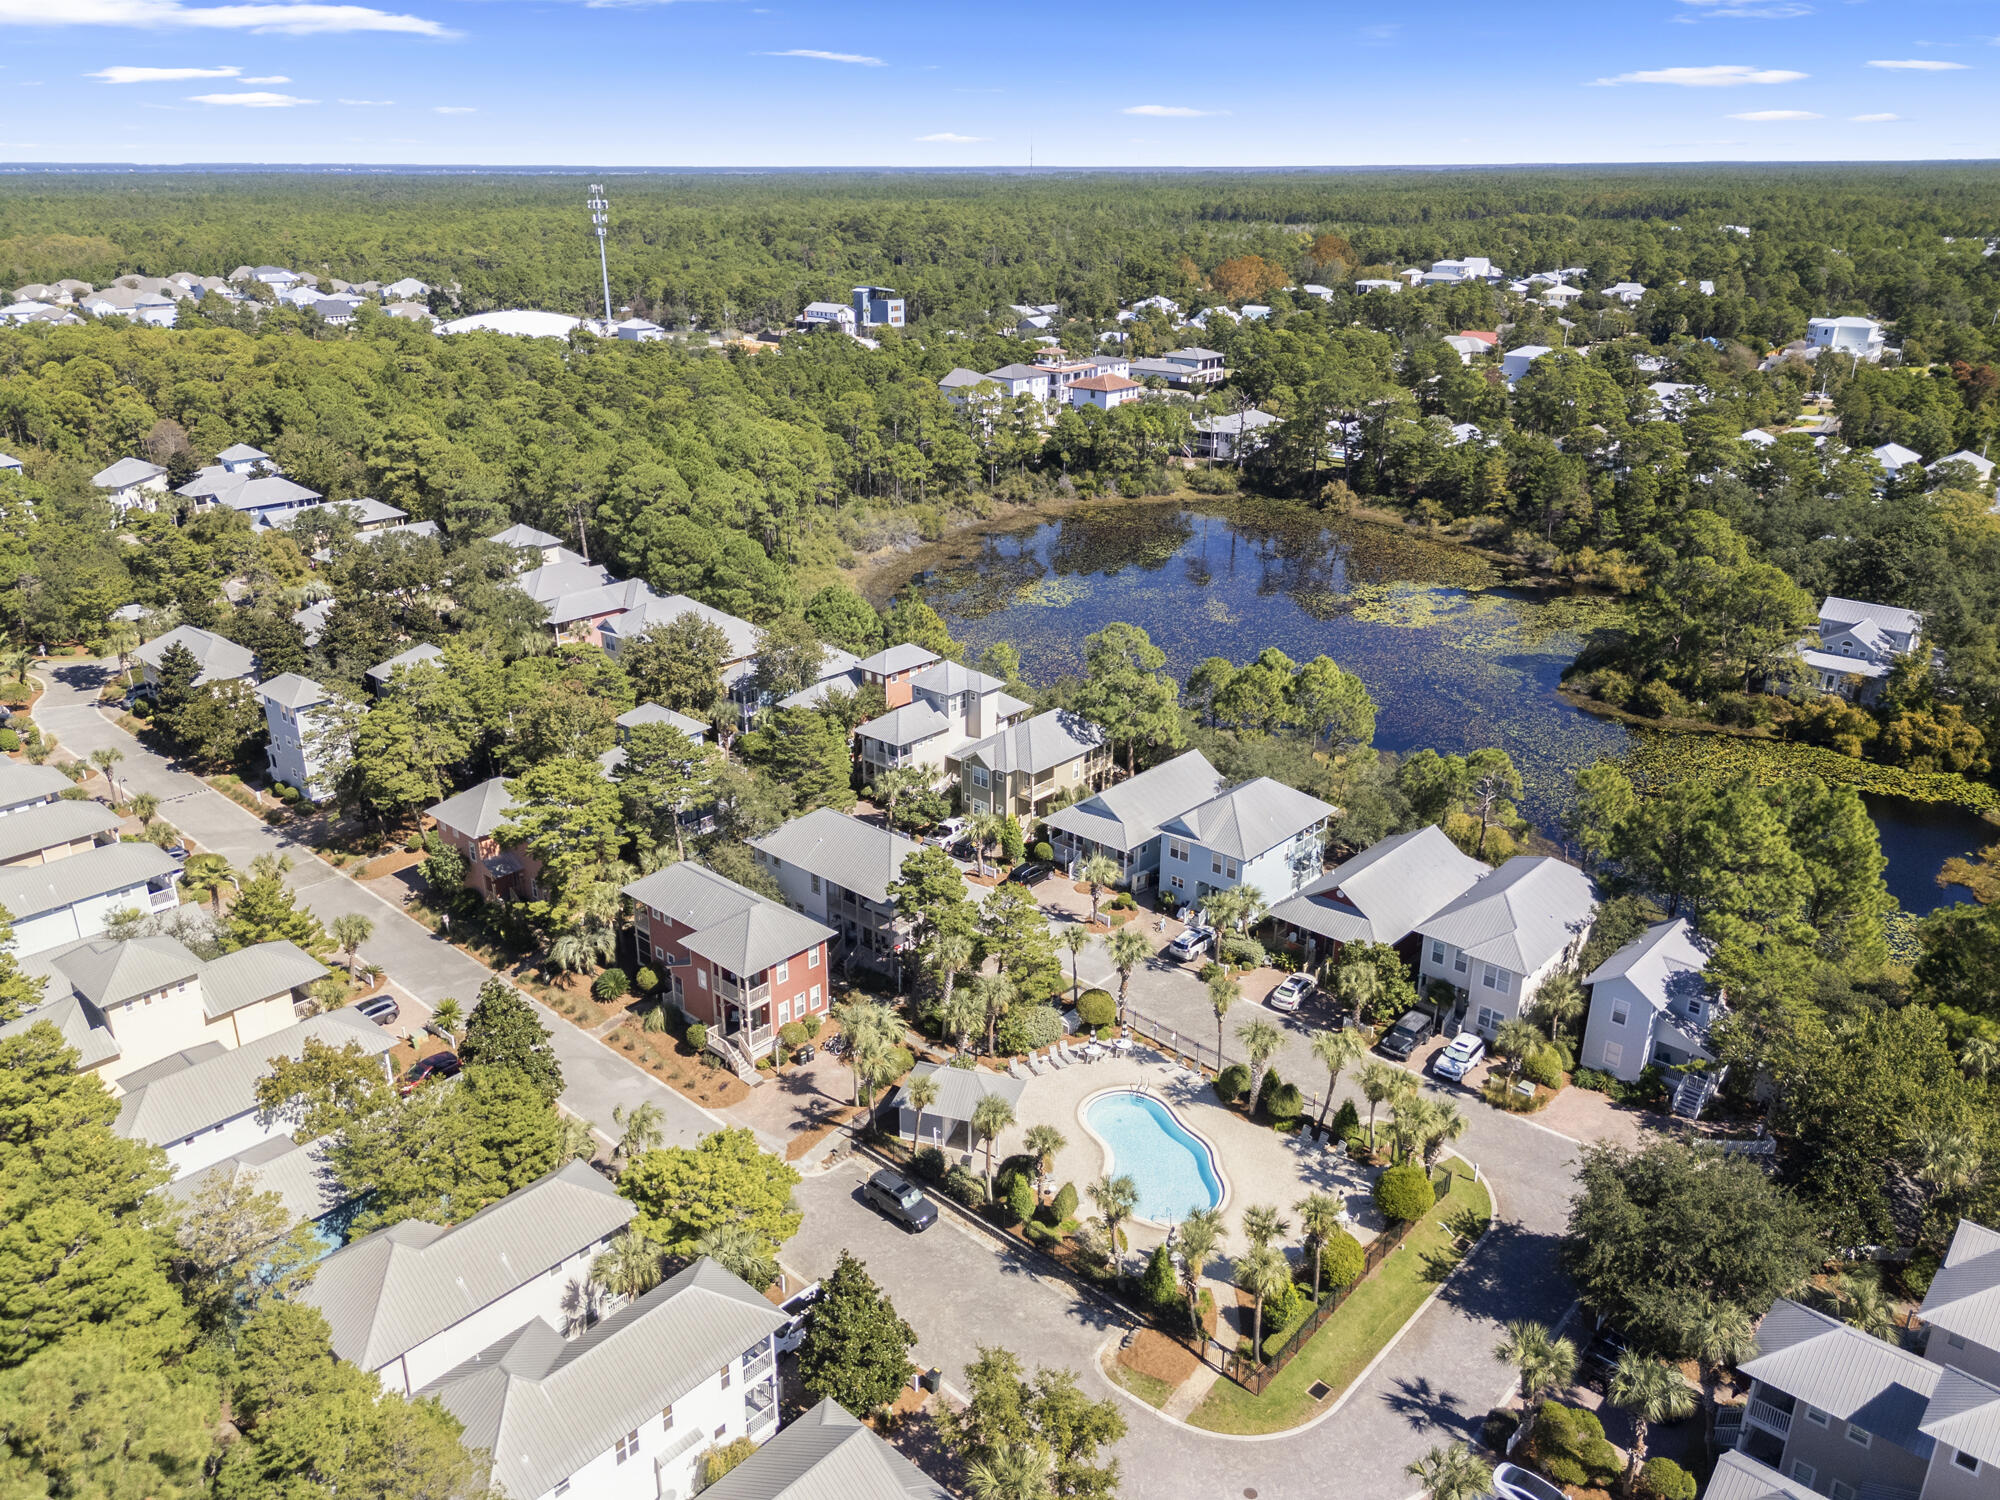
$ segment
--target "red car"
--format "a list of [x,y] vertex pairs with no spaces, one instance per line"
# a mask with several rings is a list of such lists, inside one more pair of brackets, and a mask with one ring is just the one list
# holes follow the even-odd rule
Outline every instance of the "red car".
[[462,1063],[453,1051],[441,1051],[423,1057],[412,1067],[401,1085],[401,1093],[406,1096],[430,1079],[456,1077],[462,1070]]

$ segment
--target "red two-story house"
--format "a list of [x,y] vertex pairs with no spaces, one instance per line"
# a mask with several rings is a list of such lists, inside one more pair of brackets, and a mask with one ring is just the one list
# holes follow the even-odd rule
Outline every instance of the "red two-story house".
[[813,1015],[824,1016],[829,1002],[828,944],[838,936],[834,930],[690,861],[666,867],[622,888],[634,902],[638,960],[659,971],[666,994],[690,1021],[703,1023],[753,1060],[772,1051],[778,1026]]

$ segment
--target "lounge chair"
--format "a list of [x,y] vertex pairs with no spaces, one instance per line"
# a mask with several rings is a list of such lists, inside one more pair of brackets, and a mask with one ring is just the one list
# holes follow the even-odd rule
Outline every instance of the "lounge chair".
[[1023,1072],[1020,1058],[1010,1059],[1007,1070],[1010,1076],[1020,1080],[1028,1076]]
[[1062,1053],[1060,1043],[1049,1049],[1045,1059],[1054,1067],[1061,1068],[1067,1066],[1067,1059]]

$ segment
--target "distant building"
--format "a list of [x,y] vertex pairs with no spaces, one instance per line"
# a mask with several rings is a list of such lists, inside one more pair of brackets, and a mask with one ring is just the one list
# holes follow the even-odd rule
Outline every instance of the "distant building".
[[331,701],[331,695],[319,683],[295,673],[285,673],[259,685],[256,690],[263,703],[269,741],[267,748],[267,768],[273,782],[293,787],[308,801],[319,802],[332,793],[323,749],[318,737],[325,724],[324,715],[316,718],[312,710]]
[[1110,410],[1139,398],[1143,390],[1140,383],[1126,376],[1108,373],[1100,373],[1071,381],[1067,387],[1070,404],[1074,406],[1095,406],[1104,410]]
[[1198,419],[1194,424],[1194,438],[1191,452],[1194,458],[1228,462],[1234,461],[1239,455],[1258,448],[1264,440],[1259,434],[1281,422],[1280,418],[1256,408],[1250,408],[1245,411]]
[[1922,649],[1923,615],[1912,610],[1831,596],[1823,602],[1819,617],[1817,639],[1809,638],[1800,644],[1799,653],[1818,691],[1842,694],[1866,702],[1878,696],[1897,659]]
[[506,787],[506,778],[495,777],[426,809],[435,822],[438,834],[466,860],[465,885],[489,901],[497,899],[535,899],[540,861],[523,850],[502,846],[495,835],[517,808]]
[[1809,319],[1805,348],[1810,352],[1825,351],[1870,362],[1879,361],[1885,346],[1883,325],[1872,320],[1854,316]]
[[184,647],[193,655],[200,670],[192,685],[249,678],[255,676],[256,660],[253,652],[216,633],[188,625],[182,625],[141,646],[133,656],[144,668],[145,681],[150,688],[158,689],[161,666],[168,652],[176,646]]
[[1524,376],[1535,361],[1553,352],[1549,346],[1527,345],[1503,352],[1502,367],[1503,375],[1510,385]]
[[118,460],[93,476],[92,485],[104,491],[114,507],[121,512],[137,507],[149,511],[157,510],[159,495],[167,491],[167,472],[165,467],[127,456]]
[[584,324],[582,319],[553,312],[522,309],[511,309],[462,317],[439,325],[437,331],[441,336],[478,332],[491,332],[520,337],[545,337],[565,339]]
[[858,286],[852,289],[851,305],[857,328],[884,326],[898,328],[905,326],[905,299],[890,288],[875,286]]

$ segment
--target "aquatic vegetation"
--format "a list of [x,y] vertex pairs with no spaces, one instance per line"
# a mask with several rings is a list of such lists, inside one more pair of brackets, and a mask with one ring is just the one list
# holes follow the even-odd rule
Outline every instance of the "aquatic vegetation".
[[1731,780],[1746,779],[1761,786],[1804,775],[1851,786],[1864,793],[1905,798],[1914,802],[1951,804],[1974,812],[2000,814],[2000,793],[1993,787],[1950,772],[1923,772],[1856,759],[1826,748],[1776,740],[1717,735],[1668,733],[1638,730],[1636,747],[1625,758],[1625,766],[1636,783],[1672,776]]

